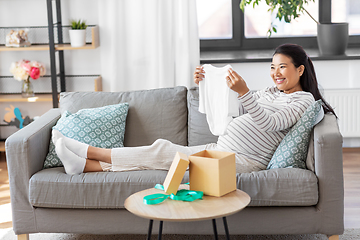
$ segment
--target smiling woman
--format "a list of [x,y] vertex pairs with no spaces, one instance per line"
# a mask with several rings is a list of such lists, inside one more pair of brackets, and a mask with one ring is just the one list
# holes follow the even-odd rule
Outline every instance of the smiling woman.
[[[278,76],[277,74],[278,79],[271,74],[271,75],[276,85],[280,84],[281,88],[285,87],[289,89],[278,89],[285,91],[290,91],[290,93],[295,90],[299,89],[306,92],[310,92],[314,97],[316,101],[321,99],[323,103],[323,106],[325,113],[330,112],[337,116],[332,108],[325,100],[322,96],[318,88],[318,83],[314,67],[311,59],[303,49],[301,46],[294,44],[283,44],[276,48],[275,52],[273,56],[273,64],[281,65],[281,63],[287,63],[287,68],[291,68],[290,69],[289,73],[286,69],[286,75],[281,76],[282,71]],[[295,83],[291,89],[291,85],[285,86],[292,81],[289,77],[296,79],[300,78],[299,80],[301,88],[296,87]],[[296,68],[291,71],[292,65]],[[282,56],[280,60],[280,55],[288,58],[288,60]],[[290,62],[283,62],[288,61]],[[283,83],[281,82],[286,81]]]
[[278,89],[286,93],[287,94],[292,93],[298,91],[303,91],[300,83],[300,78],[304,71],[304,65],[300,65],[299,67],[295,67],[293,63],[291,58],[285,55],[281,54],[275,54],[272,61],[270,74],[272,78]]

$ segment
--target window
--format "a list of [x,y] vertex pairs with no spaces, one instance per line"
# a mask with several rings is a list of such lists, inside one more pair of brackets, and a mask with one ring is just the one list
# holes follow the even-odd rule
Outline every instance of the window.
[[[201,51],[226,50],[272,49],[283,43],[289,42],[299,44],[306,48],[317,48],[317,24],[305,13],[295,20],[290,23],[286,23],[275,18],[274,14],[268,13],[268,7],[263,0],[260,4],[254,8],[249,4],[245,9],[245,14],[241,11],[239,5],[241,0],[196,0],[197,4],[199,31],[201,42]],[[360,47],[360,0],[317,0],[304,6],[306,9],[314,18],[323,23],[330,22],[349,22],[349,33],[351,36],[349,40],[349,46]],[[272,36],[268,39],[267,32],[272,23],[277,29],[277,33],[272,33]]]
[[342,1],[336,0],[332,0],[332,8],[331,12],[332,16],[332,21],[335,22],[348,22],[349,24],[349,34],[352,35],[360,35],[360,1],[358,0],[346,0]]
[[[245,7],[244,18],[244,24],[245,38],[260,38],[258,37],[266,38],[268,30],[272,25],[276,27],[277,31],[272,33],[271,37],[282,37],[305,36],[316,36],[317,28],[317,23],[306,14],[301,15],[290,23],[286,23],[285,20],[280,21],[275,17],[276,13],[272,13],[268,11],[268,6],[265,1],[261,1],[254,9],[252,6],[252,4]],[[312,2],[304,8],[316,19],[318,19],[318,3]]]
[[200,39],[230,39],[233,37],[232,30],[232,0],[197,0],[196,5],[199,10],[197,15],[199,28],[199,35]]

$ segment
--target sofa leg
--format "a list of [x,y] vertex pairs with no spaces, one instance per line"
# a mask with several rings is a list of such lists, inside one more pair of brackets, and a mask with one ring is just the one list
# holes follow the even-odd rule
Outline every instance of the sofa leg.
[[339,235],[331,235],[333,236],[329,236],[329,240],[339,240]]
[[22,235],[17,235],[17,240],[29,240],[29,234],[20,234]]

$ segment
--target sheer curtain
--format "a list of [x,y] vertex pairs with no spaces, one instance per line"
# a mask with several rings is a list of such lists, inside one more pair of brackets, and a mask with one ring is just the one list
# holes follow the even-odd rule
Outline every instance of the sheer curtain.
[[106,0],[99,3],[99,21],[100,31],[101,73],[103,80],[103,91],[124,91],[150,89],[163,87],[184,86],[188,87],[193,86],[193,71],[199,63],[199,42],[195,0]]

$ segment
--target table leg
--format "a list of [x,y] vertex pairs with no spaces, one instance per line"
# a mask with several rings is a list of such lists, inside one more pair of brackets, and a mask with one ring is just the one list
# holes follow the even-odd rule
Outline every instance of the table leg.
[[218,236],[217,231],[216,223],[215,219],[212,219],[212,222],[214,234],[215,240],[218,240]]
[[149,226],[148,231],[147,240],[151,240],[152,228],[153,224],[153,220],[151,219],[149,222]]
[[163,221],[160,221],[159,227],[158,240],[161,240],[162,236]]
[[226,217],[223,217],[223,222],[226,235],[226,239],[229,240],[230,240],[229,232],[227,222]]

